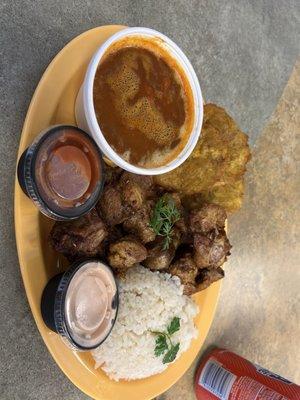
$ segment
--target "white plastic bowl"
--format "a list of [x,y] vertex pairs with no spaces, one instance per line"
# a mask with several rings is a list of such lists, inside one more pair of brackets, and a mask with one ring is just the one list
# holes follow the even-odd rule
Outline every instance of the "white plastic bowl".
[[[77,96],[75,110],[77,125],[92,136],[106,157],[123,169],[136,174],[147,175],[159,175],[170,171],[176,168],[186,160],[194,149],[200,135],[203,118],[203,103],[202,94],[198,79],[191,64],[185,55],[177,45],[166,36],[159,32],[151,29],[139,27],[135,27],[122,30],[113,35],[99,47],[92,58],[87,69],[84,81]],[[160,43],[182,67],[189,81],[192,91],[194,102],[195,112],[194,125],[187,143],[181,153],[173,160],[163,166],[155,168],[144,168],[133,165],[127,162],[115,152],[106,140],[97,121],[93,100],[93,88],[94,80],[98,65],[108,48],[114,43],[125,37],[134,36],[149,38],[161,38]]]

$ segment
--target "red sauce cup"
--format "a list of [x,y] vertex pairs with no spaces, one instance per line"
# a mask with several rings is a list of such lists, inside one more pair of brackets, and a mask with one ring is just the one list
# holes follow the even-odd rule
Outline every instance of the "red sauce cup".
[[104,179],[104,164],[100,150],[94,140],[85,132],[77,127],[65,125],[58,125],[49,128],[38,135],[34,141],[23,153],[18,163],[17,172],[19,184],[26,195],[32,200],[42,213],[53,219],[60,220],[70,220],[75,219],[87,213],[94,207],[102,192]]

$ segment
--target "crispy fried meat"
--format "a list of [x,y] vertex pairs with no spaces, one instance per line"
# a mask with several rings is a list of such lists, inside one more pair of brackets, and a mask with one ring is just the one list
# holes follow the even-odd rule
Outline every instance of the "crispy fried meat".
[[196,278],[196,287],[197,291],[200,291],[205,289],[211,285],[213,283],[223,278],[225,274],[221,267],[217,267],[219,268],[209,269],[205,268],[200,270],[200,271]]
[[168,271],[171,275],[175,275],[180,278],[181,282],[184,286],[184,293],[189,295],[196,292],[195,281],[196,277],[198,273],[198,269],[194,261],[191,253],[187,253],[174,262],[170,267]]
[[227,257],[230,253],[231,246],[224,230],[219,232],[215,235],[214,233],[208,236],[201,234],[194,234],[194,260],[198,268],[215,268],[222,265],[226,261]]
[[62,254],[72,261],[82,257],[91,257],[99,255],[103,253],[103,244],[108,236],[108,230],[102,219],[97,214],[96,210],[92,210],[91,212],[76,220],[65,222],[56,222],[53,227],[50,234],[49,240],[54,250]]
[[151,211],[153,206],[153,202],[148,201],[144,206],[134,213],[124,221],[123,226],[124,230],[129,233],[136,236],[144,243],[146,243],[154,241],[156,236],[154,231],[150,226],[150,221]]
[[[141,262],[149,269],[165,271],[180,278],[184,288],[184,293],[189,295],[207,287],[213,282],[224,277],[224,272],[220,267],[226,260],[231,247],[224,228],[226,217],[226,212],[222,207],[212,204],[206,204],[190,211],[182,205],[180,195],[175,192],[167,192],[160,187],[153,185],[152,177],[135,175],[116,168],[106,167],[107,180],[104,189],[96,208],[86,215],[74,221],[66,222],[56,222],[50,234],[50,241],[53,248],[64,255],[71,261],[84,257],[103,257],[111,266],[117,274],[124,274],[127,269]],[[165,237],[159,232],[158,236],[151,227],[150,223],[157,200],[165,194],[172,198],[181,217],[171,227],[171,241],[165,250]],[[158,217],[168,219],[163,213]]]
[[131,237],[125,237],[109,245],[108,260],[112,268],[121,269],[127,269],[144,260],[147,256],[147,251],[143,244]]
[[169,249],[163,250],[163,243],[160,237],[159,239],[152,243],[147,248],[148,251],[147,258],[144,260],[143,265],[152,270],[164,270],[168,268],[171,263],[173,258],[175,254],[175,247],[170,245]]
[[113,226],[121,223],[125,220],[126,216],[126,211],[123,204],[122,199],[121,193],[118,187],[110,185],[107,185],[104,189],[101,197],[96,207],[99,214],[101,215],[108,225]]
[[226,213],[225,209],[217,205],[213,204],[207,204],[197,210],[191,211],[190,216],[190,228],[193,233],[200,233],[207,234],[211,231],[217,229],[224,229],[226,217]]
[[112,177],[108,178],[110,183],[105,186],[103,193],[97,205],[97,209],[100,215],[101,215],[108,225],[112,226],[123,223],[125,219],[131,217],[136,212],[141,209],[149,196],[152,195],[152,178],[147,176],[143,177],[138,175],[131,174],[127,172],[123,172],[121,175],[117,172],[118,180],[114,181]]

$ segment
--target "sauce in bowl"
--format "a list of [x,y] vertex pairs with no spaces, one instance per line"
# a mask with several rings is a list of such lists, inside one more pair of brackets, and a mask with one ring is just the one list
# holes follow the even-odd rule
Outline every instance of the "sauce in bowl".
[[66,293],[65,308],[66,324],[72,338],[77,343],[82,347],[93,347],[97,345],[107,336],[110,331],[115,318],[116,313],[115,298],[117,289],[112,273],[103,263],[95,261],[91,261],[80,268],[73,278],[69,285]]
[[73,264],[65,273],[56,275],[49,281],[44,290],[41,301],[41,311],[43,319],[48,328],[59,334],[62,337],[66,344],[77,350],[87,350],[92,349],[98,346],[107,338],[111,331],[117,318],[118,304],[118,291],[116,282],[113,274],[110,268],[105,264],[100,261],[95,259],[78,262]]
[[94,106],[98,123],[105,138],[111,147],[125,160],[131,164],[146,168],[154,168],[162,166],[175,159],[186,145],[193,128],[194,118],[194,101],[189,81],[178,62],[154,40],[138,37],[132,38],[128,37],[117,42],[109,48],[100,63],[95,76],[93,92]]
[[44,214],[55,219],[69,219],[76,218],[86,213],[94,206],[100,195],[104,178],[104,172],[101,154],[96,144],[90,136],[78,128],[70,126],[55,126],[39,136],[29,148],[23,153],[18,166],[18,176],[20,184],[25,192],[37,205]]

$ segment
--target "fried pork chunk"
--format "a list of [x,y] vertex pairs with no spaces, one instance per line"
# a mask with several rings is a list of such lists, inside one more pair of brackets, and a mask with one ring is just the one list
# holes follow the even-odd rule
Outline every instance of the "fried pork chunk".
[[155,240],[156,234],[150,226],[151,211],[153,207],[153,202],[149,201],[142,207],[137,211],[131,214],[131,216],[126,219],[123,224],[123,227],[125,231],[135,236],[141,240],[144,244]]
[[147,258],[144,260],[143,265],[152,270],[164,270],[168,268],[171,263],[173,258],[175,254],[175,250],[174,246],[170,246],[170,248],[163,250],[163,244],[161,240],[158,240],[150,244],[147,249]]
[[198,269],[194,261],[191,253],[186,253],[171,265],[168,271],[171,275],[175,275],[180,278],[181,282],[184,286],[184,294],[191,295],[197,291],[195,284],[196,284],[195,280],[198,273]]
[[225,209],[217,205],[213,204],[207,204],[200,208],[202,209],[192,211],[190,214],[190,228],[193,233],[200,233],[207,234],[211,231],[217,229],[224,229],[226,217],[226,213]]
[[157,245],[148,251],[148,255],[146,259],[144,260],[143,265],[152,270],[164,270],[168,268],[175,254],[175,250],[176,249],[172,248],[166,250],[162,250],[161,246]]
[[115,242],[110,244],[108,254],[108,260],[111,267],[116,269],[121,270],[127,269],[144,260],[147,256],[147,251],[143,244],[131,237],[125,237]]
[[49,240],[54,250],[61,253],[71,261],[75,260],[82,257],[91,257],[103,254],[103,245],[109,234],[106,226],[101,218],[97,214],[96,210],[92,210],[91,212],[76,220],[64,222],[56,222],[53,227],[50,234]]
[[113,226],[122,223],[126,217],[126,214],[121,195],[119,188],[111,185],[107,185],[104,189],[101,198],[96,207],[98,212],[103,218],[108,225]]
[[213,283],[223,278],[225,274],[221,267],[218,268],[208,269],[207,268],[201,269],[199,273],[196,278],[196,290],[199,291],[203,290],[210,286]]
[[124,205],[131,210],[135,211],[141,208],[147,197],[147,188],[142,181],[138,175],[134,175],[126,172],[122,174],[119,184],[121,194]]
[[143,177],[139,175],[131,174],[127,172],[123,172],[120,176],[118,183],[111,180],[114,178],[110,178],[111,184],[107,184],[104,189],[102,196],[97,205],[97,209],[99,213],[103,218],[107,224],[112,226],[123,223],[128,218],[133,215],[142,208],[148,197],[153,195],[152,186],[152,178],[147,176]]
[[184,287],[184,293],[189,295],[206,288],[213,282],[224,277],[224,272],[220,267],[226,261],[227,257],[230,253],[231,246],[224,229],[226,217],[226,212],[222,207],[212,204],[207,204],[197,210],[191,211],[187,219],[186,225],[187,229],[186,233],[182,228],[182,237],[181,242],[191,248],[184,254],[176,254],[174,263],[170,265],[169,272],[173,275],[179,276]]
[[178,228],[174,228],[172,235],[172,241],[167,249],[164,249],[164,239],[161,235],[156,237],[155,241],[147,244],[147,257],[145,261],[144,259],[143,265],[147,267],[152,270],[166,270],[170,265],[175,255],[177,249],[180,244],[182,235]]
[[215,268],[221,266],[226,260],[230,253],[231,246],[224,230],[207,236],[200,234],[194,234],[194,260],[198,268]]

